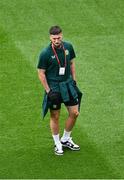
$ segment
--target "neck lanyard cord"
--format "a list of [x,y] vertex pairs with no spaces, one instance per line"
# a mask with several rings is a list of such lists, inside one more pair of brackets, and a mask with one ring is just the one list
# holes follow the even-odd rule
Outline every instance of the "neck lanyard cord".
[[[60,67],[61,67],[60,62],[60,61],[57,54],[53,44],[52,43],[52,48],[57,61]],[[63,44],[62,47],[64,52],[64,56],[65,62],[64,67],[66,67],[66,55],[65,50]]]

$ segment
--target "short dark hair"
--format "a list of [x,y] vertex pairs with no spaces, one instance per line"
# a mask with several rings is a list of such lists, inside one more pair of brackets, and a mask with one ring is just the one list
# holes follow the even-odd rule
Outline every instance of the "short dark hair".
[[62,31],[62,29],[58,26],[52,26],[49,30],[49,34],[52,35],[57,35],[61,33]]

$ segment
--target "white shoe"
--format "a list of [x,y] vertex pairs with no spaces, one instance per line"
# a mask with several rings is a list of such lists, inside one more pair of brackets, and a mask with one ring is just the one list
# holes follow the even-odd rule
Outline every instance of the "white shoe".
[[60,143],[61,144],[56,144],[54,150],[56,155],[63,155],[63,153],[62,144]]
[[75,151],[81,150],[80,149],[79,145],[75,144],[72,139],[72,138],[71,136],[68,140],[64,141],[61,139],[61,143],[63,147],[67,147],[72,150]]

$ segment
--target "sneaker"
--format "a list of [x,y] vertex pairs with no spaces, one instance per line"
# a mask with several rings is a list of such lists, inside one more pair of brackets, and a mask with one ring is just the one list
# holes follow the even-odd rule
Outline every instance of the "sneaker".
[[63,155],[62,143],[61,145],[61,143],[56,145],[55,146],[54,150],[56,155]]
[[63,147],[67,147],[72,150],[75,151],[81,150],[80,149],[79,145],[75,144],[72,139],[72,137],[70,137],[67,141],[63,142],[61,139],[61,143]]

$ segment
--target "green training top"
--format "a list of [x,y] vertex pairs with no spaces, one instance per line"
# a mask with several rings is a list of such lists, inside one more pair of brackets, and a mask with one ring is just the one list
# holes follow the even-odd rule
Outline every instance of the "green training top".
[[[48,44],[50,45],[42,51],[39,57],[39,61],[37,67],[39,69],[43,69],[47,70],[45,72],[46,78],[48,82],[51,81],[65,81],[69,78],[71,77],[70,65],[70,61],[74,58],[75,58],[75,53],[73,47],[70,43],[66,42],[63,42],[64,47],[66,55],[66,63],[65,74],[63,75],[59,75],[59,65],[55,55],[52,48],[52,44]],[[60,61],[61,68],[62,67],[64,67],[65,61],[65,56],[63,48],[55,48],[55,50],[57,54]]]

